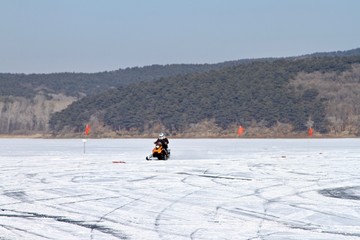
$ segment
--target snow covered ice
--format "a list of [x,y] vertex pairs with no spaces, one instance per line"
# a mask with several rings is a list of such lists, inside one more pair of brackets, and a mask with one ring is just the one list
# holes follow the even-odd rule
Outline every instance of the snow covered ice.
[[169,138],[172,157],[167,161],[146,161],[145,158],[153,148],[153,139],[88,139],[85,148],[81,139],[0,139],[0,191],[0,240],[27,239],[89,239],[94,240],[137,239],[260,239],[265,240],[284,239],[360,239],[360,139],[173,139]]

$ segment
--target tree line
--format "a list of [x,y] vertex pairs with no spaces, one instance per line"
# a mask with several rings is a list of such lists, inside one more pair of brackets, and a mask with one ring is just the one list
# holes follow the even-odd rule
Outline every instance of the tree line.
[[267,128],[271,128],[279,123],[292,125],[294,131],[305,131],[308,123],[313,122],[313,127],[322,133],[328,133],[330,129],[327,113],[328,105],[328,99],[322,93],[319,87],[301,87],[290,84],[300,74],[321,73],[319,74],[332,73],[339,74],[351,70],[354,65],[360,63],[360,56],[351,56],[349,57],[315,57],[300,59],[283,59],[271,61],[261,61],[227,67],[202,73],[194,73],[163,78],[155,81],[138,83],[119,87],[98,95],[89,96],[73,103],[63,111],[55,113],[51,118],[49,123],[52,131],[56,133],[65,130],[79,132],[83,131],[84,124],[94,119],[115,132],[127,131],[140,133],[157,129],[159,125],[171,134],[175,135],[185,131],[193,124],[209,120],[213,120],[218,127],[225,129],[240,124],[249,126],[255,122]]
[[9,74],[0,72],[0,134],[17,134],[80,133],[84,123],[89,122],[95,125],[94,129],[100,133],[111,132],[117,136],[128,133],[139,135],[164,130],[177,134],[199,131],[211,132],[215,136],[235,128],[239,123],[255,129],[274,129],[283,133],[301,131],[311,123],[322,133],[353,135],[359,135],[359,106],[359,66],[356,59],[360,54],[360,48],[354,50],[312,54],[296,57],[282,58],[246,59],[215,64],[186,64],[156,65],[115,70],[96,73]]

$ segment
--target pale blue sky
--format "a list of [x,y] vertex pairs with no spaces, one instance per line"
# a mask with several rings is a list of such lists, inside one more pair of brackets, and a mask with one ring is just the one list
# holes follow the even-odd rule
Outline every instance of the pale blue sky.
[[76,72],[95,72],[115,70],[121,68],[159,64],[188,63],[212,63],[249,58],[278,57],[294,56],[316,52],[344,50],[348,50],[360,47],[360,0],[30,0],[0,0],[0,72],[25,73]]

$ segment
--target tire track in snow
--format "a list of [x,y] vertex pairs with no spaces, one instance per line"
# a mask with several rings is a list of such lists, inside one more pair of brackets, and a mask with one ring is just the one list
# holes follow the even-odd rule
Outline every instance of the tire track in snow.
[[[42,214],[41,213],[29,212],[17,211],[13,210],[1,209],[0,217],[4,217],[12,219],[21,218],[32,219],[36,220],[37,219],[50,219],[55,221],[69,224],[88,229],[92,231],[98,231],[107,235],[118,238],[123,239],[128,239],[128,237],[123,233],[117,230],[108,228],[103,226],[99,224],[94,224],[76,220],[61,216]],[[23,231],[27,232],[29,231],[25,230]],[[11,213],[6,213],[6,212],[10,212]]]
[[[1,224],[0,223],[0,227],[2,227],[9,231],[9,232],[14,233],[15,231],[20,233],[14,235],[17,235],[17,239],[21,238],[22,239],[26,239],[23,237],[27,237],[29,236],[24,236],[24,234],[34,236],[32,237],[40,237],[44,239],[55,239],[53,238],[49,238],[51,237],[47,236],[30,231],[15,227],[9,225]],[[0,240],[7,240],[6,238],[0,237]],[[22,232],[23,234],[21,234]]]
[[160,230],[160,222],[162,219],[162,218],[166,211],[167,211],[173,207],[176,204],[180,202],[187,197],[198,192],[202,190],[203,189],[201,189],[189,193],[182,196],[181,197],[174,200],[168,205],[159,212],[155,219],[154,227],[157,233],[158,233],[159,239],[163,239],[164,237],[164,233],[183,237],[187,237],[187,235],[185,235],[179,232],[177,233],[169,232]]
[[[134,199],[134,200],[122,205],[115,208],[101,216],[96,222],[97,224],[103,221],[103,219],[104,219],[108,216],[116,211],[125,207],[128,205],[129,205],[135,202],[139,201],[144,197],[139,197],[141,198]],[[93,236],[93,229],[91,229],[90,240],[94,239]]]

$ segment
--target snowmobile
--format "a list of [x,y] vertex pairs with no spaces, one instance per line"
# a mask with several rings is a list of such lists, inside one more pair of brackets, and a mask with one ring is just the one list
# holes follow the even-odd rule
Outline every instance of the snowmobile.
[[160,142],[156,142],[158,143],[155,143],[155,146],[152,151],[152,152],[153,153],[146,157],[146,160],[152,160],[156,158],[159,160],[167,160],[170,156],[170,149],[165,150]]

